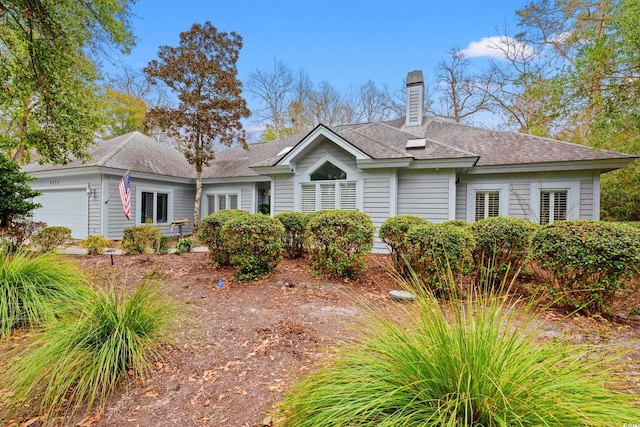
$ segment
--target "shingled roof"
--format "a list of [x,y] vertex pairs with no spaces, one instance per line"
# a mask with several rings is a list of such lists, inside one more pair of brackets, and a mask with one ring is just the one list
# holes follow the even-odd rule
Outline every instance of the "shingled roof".
[[[407,158],[417,160],[451,160],[467,158],[478,158],[474,166],[509,166],[534,164],[624,159],[631,159],[635,157],[624,154],[561,141],[513,132],[494,131],[445,121],[433,118],[425,118],[421,126],[405,126],[404,117],[393,121],[325,127],[375,160]],[[209,167],[203,171],[203,178],[246,177],[259,175],[251,168],[274,166],[287,154],[281,152],[287,147],[293,147],[302,142],[309,132],[303,132],[277,141],[249,144],[249,151],[239,147],[226,150],[219,154]],[[416,138],[425,139],[424,149],[406,148],[407,141]]]
[[193,169],[179,152],[137,131],[136,131],[113,138],[99,141],[96,145],[88,150],[92,159],[85,162],[75,159],[64,165],[55,165],[32,163],[24,166],[23,171],[28,172],[37,172],[53,170],[64,170],[92,166],[135,171],[137,172],[187,178],[194,177]]

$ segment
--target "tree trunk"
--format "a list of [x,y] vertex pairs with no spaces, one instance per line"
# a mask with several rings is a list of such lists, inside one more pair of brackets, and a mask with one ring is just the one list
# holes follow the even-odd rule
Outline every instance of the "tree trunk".
[[199,227],[200,211],[201,202],[202,186],[202,163],[196,163],[196,192],[194,208],[194,219],[193,217],[194,225],[194,234],[196,233]]

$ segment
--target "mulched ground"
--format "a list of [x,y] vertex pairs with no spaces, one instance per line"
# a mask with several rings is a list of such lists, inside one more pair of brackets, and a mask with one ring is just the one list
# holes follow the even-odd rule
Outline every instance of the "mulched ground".
[[[215,269],[210,265],[207,252],[179,255],[115,256],[113,267],[109,256],[70,255],[97,277],[133,287],[149,274],[162,278],[162,290],[184,306],[185,319],[177,328],[173,345],[165,347],[165,356],[146,379],[132,379],[113,396],[104,408],[90,412],[85,418],[78,417],[73,424],[84,426],[266,426],[277,424],[273,408],[291,384],[319,363],[330,359],[332,349],[352,333],[349,326],[361,312],[356,298],[363,298],[376,304],[389,304],[388,291],[398,287],[389,275],[389,256],[372,254],[366,257],[367,269],[358,280],[350,281],[333,280],[312,274],[307,260],[283,260],[273,274],[255,282],[235,282],[233,269]],[[612,322],[604,319],[587,319],[581,316],[565,316],[553,310],[545,314],[548,321],[540,334],[547,338],[570,335],[577,342],[630,343],[634,350],[621,368],[630,373],[629,387],[640,391],[640,322],[629,320]]]

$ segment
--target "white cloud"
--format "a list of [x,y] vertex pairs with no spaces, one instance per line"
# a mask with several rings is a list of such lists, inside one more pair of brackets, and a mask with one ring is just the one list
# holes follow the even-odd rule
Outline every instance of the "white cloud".
[[531,58],[537,54],[535,49],[509,36],[495,36],[482,38],[480,41],[472,41],[466,49],[462,49],[461,52],[464,56],[469,58],[476,57],[490,57],[500,59],[515,58]]

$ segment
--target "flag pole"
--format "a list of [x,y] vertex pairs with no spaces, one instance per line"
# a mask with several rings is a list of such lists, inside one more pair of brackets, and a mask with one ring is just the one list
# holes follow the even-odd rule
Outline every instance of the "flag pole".
[[127,169],[127,170],[120,180],[118,182],[115,189],[113,190],[107,199],[104,203],[105,205],[109,202],[116,190],[118,190],[118,185],[127,174],[128,173],[130,173],[130,169]]

